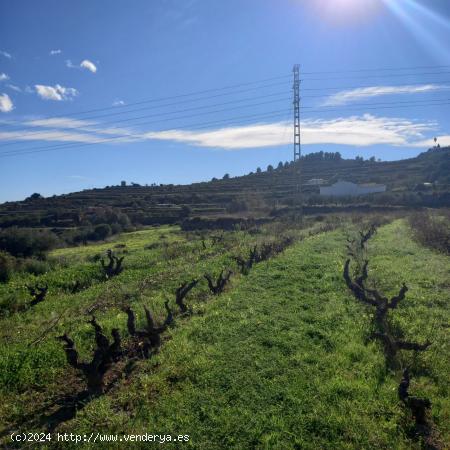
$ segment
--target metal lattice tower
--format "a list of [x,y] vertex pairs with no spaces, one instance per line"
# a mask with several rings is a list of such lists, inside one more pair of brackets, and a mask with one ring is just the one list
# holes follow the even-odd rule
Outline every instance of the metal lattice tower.
[[300,67],[297,63],[293,68],[294,78],[294,82],[293,86],[294,96],[293,104],[294,114],[294,162],[300,159],[301,155],[301,149],[300,110]]

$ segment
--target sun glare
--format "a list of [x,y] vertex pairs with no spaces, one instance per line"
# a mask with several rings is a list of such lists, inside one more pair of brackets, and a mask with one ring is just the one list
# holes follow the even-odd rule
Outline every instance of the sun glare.
[[311,3],[313,5],[316,12],[320,17],[328,21],[337,22],[344,22],[346,23],[358,21],[372,17],[375,12],[380,8],[381,0],[312,0]]

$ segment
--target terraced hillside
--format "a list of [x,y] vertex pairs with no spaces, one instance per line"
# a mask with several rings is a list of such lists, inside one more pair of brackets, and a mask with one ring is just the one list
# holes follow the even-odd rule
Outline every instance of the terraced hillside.
[[[102,189],[96,189],[44,199],[40,198],[0,205],[0,226],[22,226],[67,228],[80,226],[89,221],[98,209],[113,208],[127,214],[133,224],[175,223],[189,216],[215,216],[227,214],[265,216],[281,207],[292,206],[298,203],[299,168],[301,172],[302,191],[306,202],[311,205],[337,202],[317,197],[318,187],[307,185],[308,180],[315,178],[323,179],[328,183],[345,180],[361,183],[385,183],[388,189],[387,193],[356,199],[339,199],[340,203],[366,202],[384,205],[441,206],[450,204],[450,147],[426,152],[415,158],[388,162],[376,162],[342,159],[334,154],[315,153],[302,159],[300,165],[291,163],[276,169],[234,178],[184,185],[109,187]],[[431,190],[415,192],[417,185],[426,182],[435,183]]]
[[[370,262],[368,276],[370,288],[393,297],[405,281],[409,290],[389,316],[397,337],[406,342],[431,343],[424,351],[400,350],[395,366],[388,359],[380,339],[373,335],[373,310],[354,297],[342,278],[349,245],[368,224],[358,219],[353,223],[348,219],[328,223],[312,222],[303,225],[275,223],[251,230],[200,236],[167,226],[122,235],[106,244],[56,250],[51,256],[59,262],[51,272],[38,276],[18,274],[0,289],[3,316],[0,321],[0,420],[3,443],[9,447],[24,448],[10,441],[12,431],[52,431],[42,445],[51,448],[123,448],[130,434],[188,435],[184,447],[197,449],[248,448],[289,449],[396,449],[445,448],[450,441],[450,413],[448,368],[450,355],[448,340],[450,263],[447,256],[425,249],[413,241],[406,221],[400,220],[381,226],[368,242],[365,256]],[[79,361],[91,362],[94,350],[100,356],[104,337],[111,343],[114,328],[121,335],[120,352],[109,363],[101,387],[89,385],[82,365],[73,365],[73,349]],[[404,368],[410,368],[409,397],[432,401],[426,412],[426,429],[419,429],[408,406],[412,400],[401,400],[399,386]],[[174,318],[160,334],[161,342],[151,344],[150,356],[144,353],[149,324],[145,317],[145,305],[159,327],[169,318],[164,305],[166,299]],[[99,260],[110,247],[118,257],[123,256],[123,272],[105,279]],[[56,443],[54,438],[56,430],[96,439],[96,443]],[[234,273],[222,292],[214,292],[203,275],[211,274],[214,288],[219,273],[230,268]],[[184,313],[175,299],[175,289],[194,279],[200,280],[183,300],[188,309]],[[31,307],[27,285],[48,286],[45,299]],[[135,313],[137,334],[131,334],[129,308]],[[133,448],[148,448],[148,442],[135,442]]]

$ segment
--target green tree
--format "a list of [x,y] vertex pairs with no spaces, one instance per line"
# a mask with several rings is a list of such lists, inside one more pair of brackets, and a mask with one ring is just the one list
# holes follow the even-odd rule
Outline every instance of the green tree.
[[103,240],[105,239],[112,234],[111,226],[108,224],[98,224],[94,229],[94,235],[96,240]]

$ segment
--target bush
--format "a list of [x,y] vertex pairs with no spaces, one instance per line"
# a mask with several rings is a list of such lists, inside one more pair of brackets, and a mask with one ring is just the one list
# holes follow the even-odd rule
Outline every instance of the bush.
[[49,265],[45,262],[40,260],[30,258],[28,259],[23,260],[22,266],[22,270],[26,272],[37,276],[40,275],[44,274],[50,270],[50,269]]
[[11,277],[11,276],[15,269],[15,259],[9,253],[2,251],[0,251],[0,282],[4,283],[8,282]]
[[22,229],[24,228],[11,227],[1,231],[0,234],[0,249],[7,252],[16,257],[30,257],[35,256],[43,259],[48,251],[57,246],[59,242],[58,237],[50,231],[46,230]]
[[0,298],[0,317],[6,317],[10,315],[25,309],[26,306],[24,300],[16,293],[10,293]]
[[98,225],[94,228],[93,239],[98,240],[103,240],[105,239],[112,234],[112,230],[110,225],[106,224],[101,224],[99,225]]
[[450,222],[448,217],[439,216],[435,213],[431,214],[430,212],[419,212],[410,216],[409,222],[412,229],[414,238],[422,244],[448,254],[450,254]]

